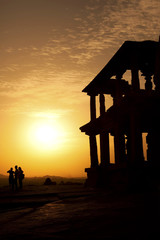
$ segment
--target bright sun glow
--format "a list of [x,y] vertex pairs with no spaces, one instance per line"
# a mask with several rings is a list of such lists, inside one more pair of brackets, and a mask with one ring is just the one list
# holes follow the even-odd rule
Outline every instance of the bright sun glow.
[[36,140],[40,143],[47,145],[50,144],[48,145],[55,143],[59,135],[58,131],[55,129],[53,129],[53,127],[46,125],[41,125],[43,126],[38,126],[35,130],[35,134]]
[[30,141],[35,147],[40,149],[43,150],[49,150],[54,149],[58,147],[64,142],[65,138],[65,134],[63,130],[58,124],[42,123],[35,123],[31,128],[29,132]]

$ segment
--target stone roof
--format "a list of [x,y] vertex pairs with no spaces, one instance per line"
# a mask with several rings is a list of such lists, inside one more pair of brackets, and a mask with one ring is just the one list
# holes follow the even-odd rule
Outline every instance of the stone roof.
[[[155,70],[155,67],[156,55],[158,51],[159,47],[159,42],[151,41],[144,41],[140,42],[132,41],[125,41],[123,44],[115,54],[105,66],[91,82],[84,88],[82,92],[86,92],[90,95],[91,94],[96,93],[105,87],[107,89],[112,89],[113,84],[112,81],[116,80],[111,78],[114,76],[121,75],[122,75],[128,70],[135,68],[141,71],[142,73],[146,71],[153,75]],[[124,81],[120,83],[124,84]]]

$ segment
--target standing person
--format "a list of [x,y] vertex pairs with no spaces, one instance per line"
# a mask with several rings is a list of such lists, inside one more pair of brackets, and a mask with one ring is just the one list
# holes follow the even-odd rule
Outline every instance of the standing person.
[[11,189],[14,190],[14,173],[13,168],[9,168],[11,169],[6,172],[9,173],[9,184]]
[[20,166],[18,169],[18,176],[20,189],[22,189],[23,185],[22,182],[24,178],[23,170],[22,170]]
[[15,184],[14,182],[15,186],[16,190],[17,190],[17,186],[18,172],[18,166],[16,164],[15,169],[15,173],[14,171],[15,175]]

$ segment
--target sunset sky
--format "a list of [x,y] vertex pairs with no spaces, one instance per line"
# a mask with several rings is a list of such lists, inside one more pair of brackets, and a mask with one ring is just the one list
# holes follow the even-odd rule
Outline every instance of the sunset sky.
[[82,90],[104,66],[123,43],[127,40],[139,41],[148,40],[158,41],[160,30],[160,0],[154,0],[0,0],[0,134],[0,173],[4,175],[9,168],[17,165],[22,167],[26,176],[32,176],[55,175],[73,177],[86,176],[83,169],[90,166],[89,153],[89,144],[88,137],[83,134],[78,128],[89,121],[89,98]]

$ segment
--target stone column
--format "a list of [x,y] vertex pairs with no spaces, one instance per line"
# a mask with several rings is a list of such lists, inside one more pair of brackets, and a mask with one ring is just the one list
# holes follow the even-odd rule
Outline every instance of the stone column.
[[[98,165],[98,160],[97,147],[96,136],[93,134],[92,133],[89,137],[90,147],[90,154],[91,164],[91,168],[97,167]],[[91,121],[94,121],[96,118],[96,97],[95,95],[91,95],[90,98],[90,111]]]
[[142,72],[142,77],[143,75],[146,81],[145,84],[145,90],[147,91],[151,91],[152,89],[152,80],[151,82],[152,78],[152,72],[151,74],[150,70],[147,69],[147,66],[145,69],[141,70]]
[[150,91],[152,90],[152,80],[151,82],[152,76],[150,74],[146,74],[145,79],[146,80],[145,85],[145,90]]
[[139,90],[140,88],[139,76],[138,69],[136,68],[132,68],[131,71],[131,81],[133,90]]
[[95,95],[91,95],[90,98],[90,111],[91,121],[95,120],[96,118],[96,96]]
[[101,93],[99,96],[100,108],[100,115],[103,115],[105,112],[105,99],[104,94]]
[[[100,133],[100,151],[101,165],[104,166],[108,165],[110,162],[109,144],[109,133],[107,132],[104,132]],[[101,93],[99,97],[100,103],[100,115],[103,116],[105,112],[105,98],[103,94]]]
[[160,93],[160,66],[159,68],[160,64],[160,38],[159,36],[159,41],[157,47],[155,57],[155,63],[154,76],[154,80],[153,78],[155,86],[155,90],[159,93]]
[[115,95],[113,99],[115,105],[116,104],[119,102],[119,101],[122,95],[121,92],[121,85],[120,87],[121,82],[122,74],[117,74],[116,77],[116,82],[115,91]]
[[128,179],[130,187],[134,189],[141,188],[143,185],[145,180],[144,175],[144,160],[143,151],[142,138],[142,134],[139,128],[138,123],[138,117],[136,114],[136,107],[132,106],[132,107],[130,110],[130,118],[129,139],[129,143],[128,150],[129,148],[128,163],[128,168],[129,172]]
[[96,137],[95,135],[91,135],[89,136],[90,146],[90,154],[91,164],[91,168],[97,167],[98,166],[98,162],[97,147]]
[[115,163],[116,165],[120,165],[124,162],[126,157],[125,156],[125,139],[123,134],[121,133],[120,128],[118,125],[115,129],[114,137],[114,141],[115,157]]
[[109,136],[108,132],[104,132],[100,134],[100,151],[101,165],[104,166],[109,165],[110,163],[110,158],[109,143]]
[[139,167],[143,164],[144,160],[143,151],[142,134],[138,128],[137,119],[138,121],[136,114],[136,110],[132,107],[130,114],[130,132],[129,137],[130,135],[130,160],[129,160],[131,165]]
[[160,146],[159,142],[160,130],[157,126],[157,128],[153,127],[149,132],[147,138],[148,150],[147,148],[148,152],[147,150],[148,156],[147,154],[148,160],[150,164],[151,165],[156,168],[156,166],[159,170],[160,166],[160,160],[159,162],[160,157],[160,153],[159,150]]

